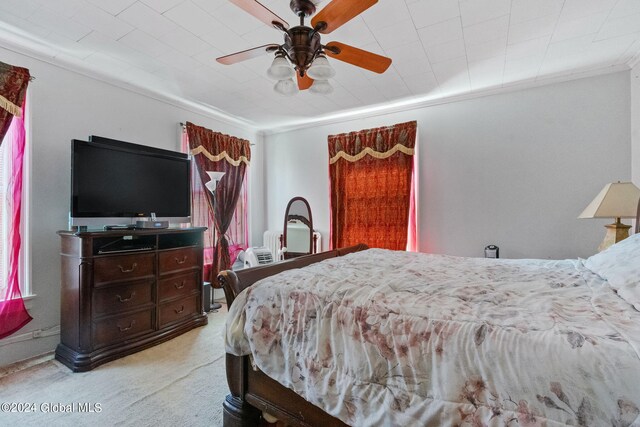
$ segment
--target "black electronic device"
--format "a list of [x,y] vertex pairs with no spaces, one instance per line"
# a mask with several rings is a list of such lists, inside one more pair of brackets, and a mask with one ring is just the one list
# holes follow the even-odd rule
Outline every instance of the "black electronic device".
[[151,220],[142,220],[136,221],[135,228],[142,229],[160,229],[169,228],[169,221],[158,221],[155,212],[151,212]]
[[[191,178],[191,165],[187,154],[100,137],[92,136],[89,141],[72,140],[71,200],[70,225],[74,226],[107,224],[131,226],[138,219],[151,216],[154,211],[159,219],[155,222],[190,222],[191,208],[190,190]],[[154,226],[145,228],[167,228]]]
[[140,221],[136,221],[136,223],[135,228],[140,229],[160,229],[169,228],[169,221],[147,220],[142,220]]
[[136,228],[137,227],[133,224],[129,224],[127,225],[105,225],[103,229],[108,231],[111,230],[132,230]]
[[499,247],[495,245],[489,245],[484,248],[485,258],[499,258]]

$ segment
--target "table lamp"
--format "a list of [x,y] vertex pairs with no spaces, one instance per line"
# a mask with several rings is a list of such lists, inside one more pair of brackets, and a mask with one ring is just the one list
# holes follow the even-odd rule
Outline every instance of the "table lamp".
[[640,194],[640,189],[630,182],[608,183],[602,190],[580,215],[578,218],[615,218],[615,222],[605,226],[607,230],[604,239],[598,248],[599,251],[603,251],[613,244],[618,242],[629,236],[629,230],[632,226],[621,223],[621,218],[635,218]]

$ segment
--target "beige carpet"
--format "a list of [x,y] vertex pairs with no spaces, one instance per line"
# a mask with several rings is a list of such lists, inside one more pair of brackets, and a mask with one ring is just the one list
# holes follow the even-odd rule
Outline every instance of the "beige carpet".
[[[224,365],[224,345],[222,335],[226,310],[225,306],[218,312],[209,314],[209,324],[191,331],[165,343],[109,363],[85,373],[74,373],[55,360],[50,360],[0,378],[0,403],[35,403],[36,413],[8,413],[0,411],[0,426],[74,426],[222,426],[222,403],[228,391]],[[42,409],[51,404],[69,405],[76,403],[100,403],[101,413],[43,413]]]

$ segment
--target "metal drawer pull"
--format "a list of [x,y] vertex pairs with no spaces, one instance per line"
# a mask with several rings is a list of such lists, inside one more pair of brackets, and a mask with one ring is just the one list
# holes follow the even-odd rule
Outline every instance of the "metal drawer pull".
[[176,263],[180,265],[185,263],[187,260],[187,256],[185,255],[181,261],[176,257],[175,259]]
[[176,309],[174,309],[175,313],[178,314],[182,313],[184,310],[184,305],[181,305],[181,306],[180,310]]
[[137,263],[133,263],[132,267],[130,269],[126,269],[120,265],[118,265],[118,266],[122,273],[130,273],[134,271],[137,267]]
[[176,289],[180,289],[184,288],[186,281],[184,280],[180,283],[182,284],[175,283],[174,285]]
[[135,320],[132,320],[129,326],[124,328],[119,325],[117,325],[119,329],[120,332],[124,332],[130,330],[134,325],[136,323]]
[[122,298],[118,293],[117,298],[117,299],[122,303],[129,301],[135,296],[135,291],[132,291],[129,296],[130,297],[124,298]]

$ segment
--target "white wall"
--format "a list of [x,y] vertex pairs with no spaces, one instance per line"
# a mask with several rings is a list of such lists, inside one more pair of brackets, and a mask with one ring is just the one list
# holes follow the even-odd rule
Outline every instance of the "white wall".
[[631,131],[631,158],[632,180],[636,185],[640,187],[640,61],[638,61],[635,66],[630,72],[630,109]]
[[[35,319],[14,335],[20,335],[39,329],[46,329],[59,325],[60,301],[60,267],[58,230],[67,228],[70,196],[70,139],[82,139],[94,134],[179,151],[178,123],[188,121],[219,131],[257,142],[257,135],[253,132],[144,96],[51,65],[4,49],[0,49],[0,61],[29,68],[36,80],[29,85],[29,106],[31,113],[31,137],[28,142],[32,148],[31,181],[31,214],[29,220],[31,239],[31,275],[32,289],[38,296],[31,301],[30,313]],[[0,366],[29,357],[53,350],[59,341],[58,335],[6,345],[0,339]],[[254,146],[253,158],[258,172],[251,175],[250,191],[257,199],[249,204],[260,206],[262,189],[260,147]],[[251,218],[259,231],[257,242],[261,242],[262,223],[259,214],[252,213]]]
[[630,77],[631,109],[630,113],[631,121],[631,146],[632,168],[632,178],[634,183],[638,186],[640,186],[640,62],[638,62],[634,68],[630,72]]
[[419,122],[419,249],[424,252],[441,253],[465,256],[482,256],[486,244],[497,244],[504,258],[549,258],[586,257],[593,253],[604,236],[604,220],[581,220],[575,219],[607,182],[630,179],[630,96],[628,71],[491,96],[422,108],[414,110],[270,135],[265,138],[265,193],[268,229],[281,229],[286,202],[293,196],[302,196],[308,199],[312,208],[315,228],[323,234],[326,249],[329,228],[327,135],[414,120]]

